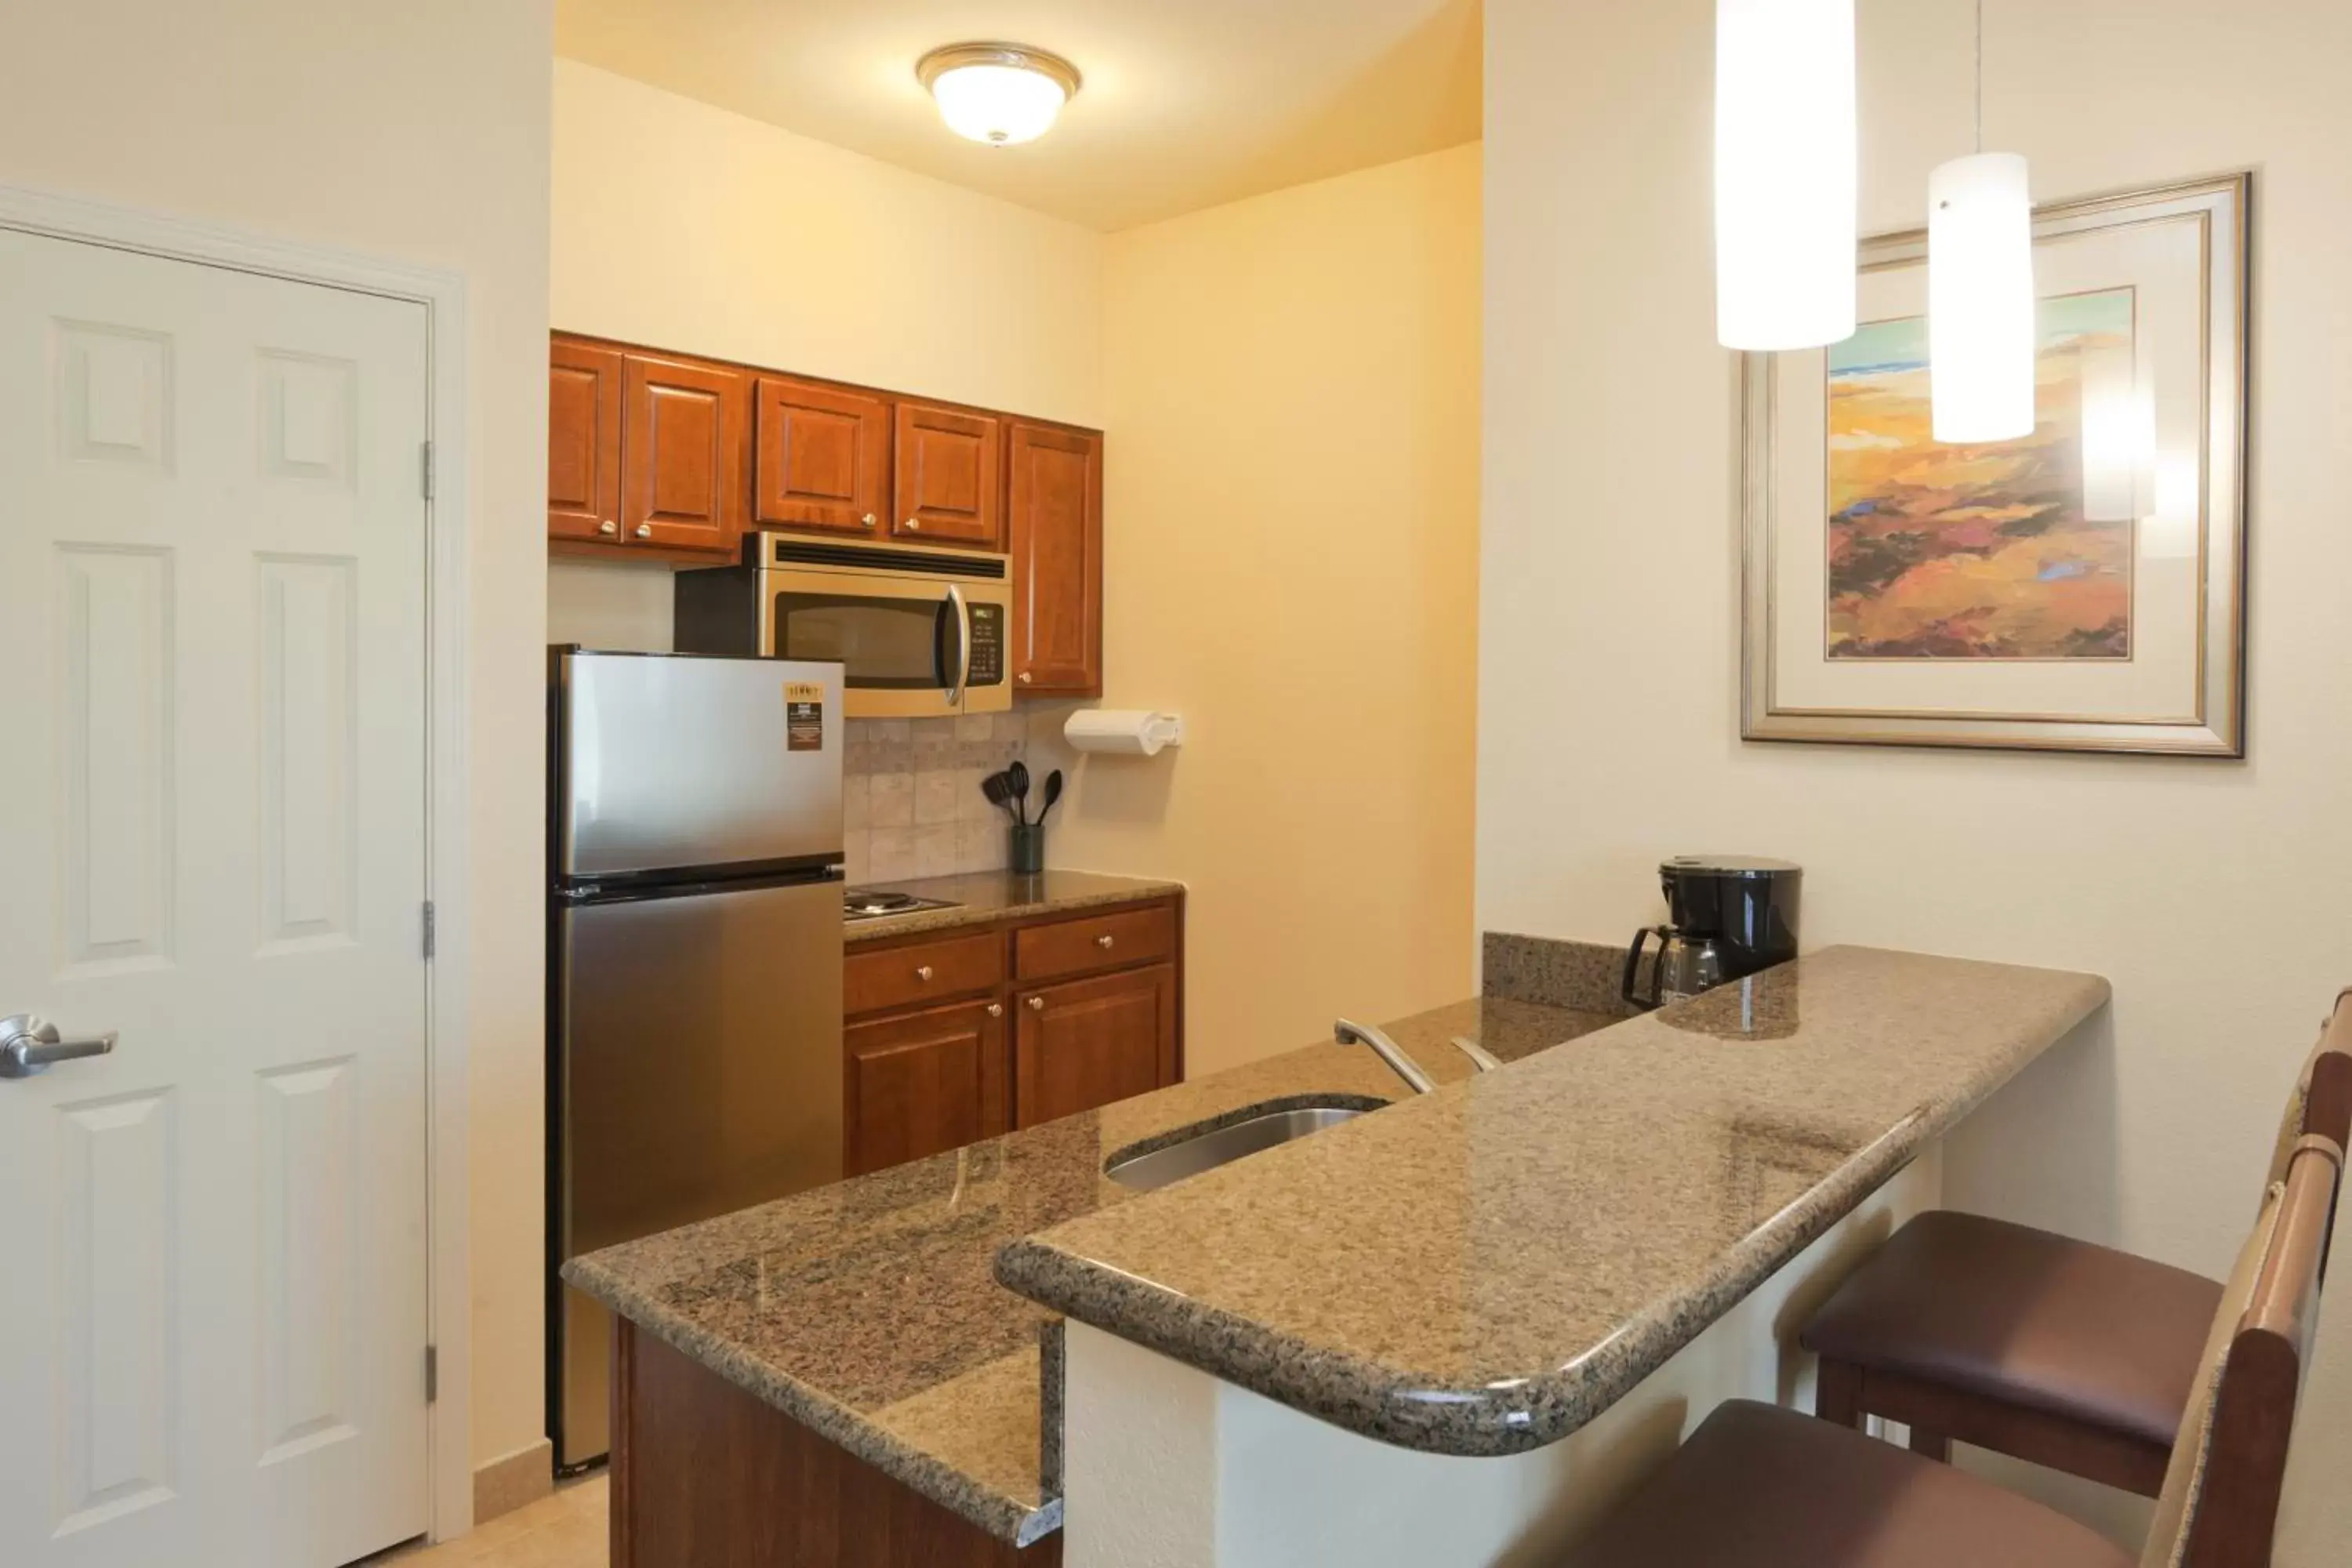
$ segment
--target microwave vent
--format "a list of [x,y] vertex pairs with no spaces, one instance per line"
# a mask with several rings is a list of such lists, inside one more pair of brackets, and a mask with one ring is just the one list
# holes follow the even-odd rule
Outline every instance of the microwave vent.
[[769,564],[827,565],[885,571],[902,571],[936,576],[1002,581],[1009,578],[1009,557],[1000,554],[926,549],[903,549],[833,543],[766,535]]

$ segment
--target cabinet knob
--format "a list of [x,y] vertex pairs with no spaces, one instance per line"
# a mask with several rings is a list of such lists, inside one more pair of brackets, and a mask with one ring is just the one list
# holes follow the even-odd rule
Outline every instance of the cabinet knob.
[[1017,679],[1021,684],[1031,684],[1034,679],[1033,672],[1024,670],[1018,673]]
[[1114,945],[1114,936],[1107,933],[1097,937],[1095,942],[1098,947],[1107,951],[1111,949]]
[[640,540],[645,540],[652,538],[652,531],[649,524],[641,523],[635,527],[634,531],[636,538]]
[[1045,1005],[1045,999],[1041,995],[1033,995],[1027,998],[1027,1005],[1034,1011],[1043,1011]]
[[908,518],[903,526],[909,531],[919,531],[921,525],[919,518]]
[[869,512],[863,515],[861,521],[863,526],[870,529],[876,526],[877,520],[876,514]]
[[615,521],[608,520],[601,522],[599,526],[599,533],[607,536],[617,535],[619,527]]
[[987,1005],[986,1011],[988,1016],[992,1017],[1001,1017],[1003,1013],[1003,1004],[992,1003]]
[[918,979],[923,982],[929,982],[933,976],[933,966],[927,964],[917,966],[915,973]]

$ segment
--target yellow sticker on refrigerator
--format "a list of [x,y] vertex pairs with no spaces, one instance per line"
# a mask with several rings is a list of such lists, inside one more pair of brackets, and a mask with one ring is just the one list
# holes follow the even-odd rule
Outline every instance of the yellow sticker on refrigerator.
[[824,686],[815,682],[787,682],[784,689],[786,710],[788,752],[820,752],[823,748]]

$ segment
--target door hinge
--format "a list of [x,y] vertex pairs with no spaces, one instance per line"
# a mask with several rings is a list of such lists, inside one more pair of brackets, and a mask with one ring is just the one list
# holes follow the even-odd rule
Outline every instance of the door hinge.
[[437,1362],[437,1346],[427,1344],[425,1352],[425,1397],[428,1405],[437,1402],[438,1381]]
[[435,499],[436,484],[436,454],[434,442],[427,440],[421,444],[421,476],[423,497],[429,500]]
[[427,961],[436,957],[436,911],[435,903],[428,900],[422,906],[422,944],[423,955]]

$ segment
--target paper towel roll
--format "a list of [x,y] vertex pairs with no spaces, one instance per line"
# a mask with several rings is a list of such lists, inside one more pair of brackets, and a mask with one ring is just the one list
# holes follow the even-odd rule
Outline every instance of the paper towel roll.
[[1073,712],[1066,722],[1065,736],[1073,748],[1082,752],[1152,756],[1165,746],[1177,746],[1182,743],[1183,727],[1180,715],[1147,710],[1081,710]]

